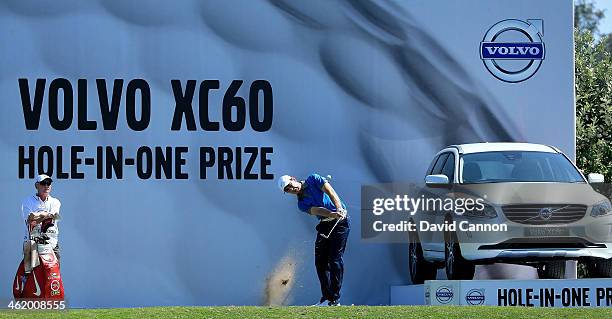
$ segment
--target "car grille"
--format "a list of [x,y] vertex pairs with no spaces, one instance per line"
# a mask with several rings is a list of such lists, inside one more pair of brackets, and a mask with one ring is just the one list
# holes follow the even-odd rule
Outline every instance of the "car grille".
[[[556,224],[562,224],[571,223],[579,220],[585,216],[587,208],[587,205],[567,204],[521,204],[517,205],[505,205],[501,207],[505,215],[510,221],[523,224],[537,225]],[[549,214],[546,211],[542,212],[543,210],[547,210]]]

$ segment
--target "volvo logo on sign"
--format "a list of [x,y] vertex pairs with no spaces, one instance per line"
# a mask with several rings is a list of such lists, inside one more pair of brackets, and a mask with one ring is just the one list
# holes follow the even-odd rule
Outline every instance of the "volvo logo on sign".
[[465,299],[468,304],[471,305],[481,305],[484,303],[485,299],[484,289],[471,289],[466,295]]
[[440,287],[437,289],[435,294],[437,301],[443,304],[449,303],[453,298],[454,295],[452,289],[448,287],[442,286],[444,287]]
[[507,19],[499,22],[492,26],[486,33],[480,45],[480,55],[485,66],[492,75],[501,80],[506,82],[515,83],[527,80],[537,72],[545,57],[545,48],[543,40],[543,20],[527,20]]

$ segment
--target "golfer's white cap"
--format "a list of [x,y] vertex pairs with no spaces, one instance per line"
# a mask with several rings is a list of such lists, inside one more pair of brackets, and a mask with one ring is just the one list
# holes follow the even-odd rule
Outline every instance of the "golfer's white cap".
[[50,179],[52,183],[52,179],[47,175],[43,174],[40,175],[38,175],[35,180],[37,184],[38,183],[41,182],[47,179]]
[[288,175],[282,175],[278,180],[278,185],[280,189],[280,190],[284,192],[285,187],[290,183],[292,177]]

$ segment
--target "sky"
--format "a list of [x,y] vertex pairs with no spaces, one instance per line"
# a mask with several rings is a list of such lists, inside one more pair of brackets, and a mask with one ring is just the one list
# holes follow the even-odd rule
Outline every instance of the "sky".
[[594,2],[596,7],[604,10],[605,16],[601,21],[599,27],[599,31],[602,33],[612,33],[612,0],[595,0]]

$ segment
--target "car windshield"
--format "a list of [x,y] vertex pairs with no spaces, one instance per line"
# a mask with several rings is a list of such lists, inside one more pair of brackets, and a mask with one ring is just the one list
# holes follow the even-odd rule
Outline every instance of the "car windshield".
[[519,151],[496,151],[494,152],[487,152],[468,154],[462,156],[463,169],[462,180],[464,184],[487,183],[514,182],[550,182],[573,183],[584,183],[583,177],[566,157],[558,153]]

